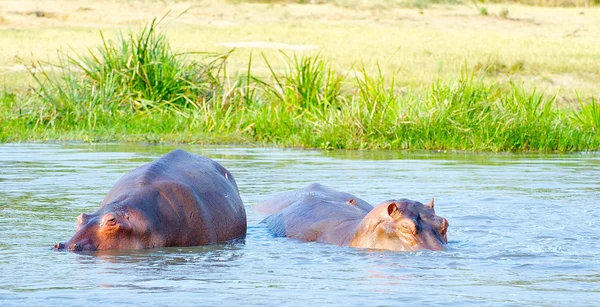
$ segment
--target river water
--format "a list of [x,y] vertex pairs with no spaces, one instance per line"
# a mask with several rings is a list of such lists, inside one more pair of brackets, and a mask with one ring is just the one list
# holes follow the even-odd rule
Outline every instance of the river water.
[[[444,306],[590,306],[600,304],[600,154],[565,155],[377,152],[337,151],[332,152],[253,148],[179,146],[184,149],[213,158],[226,167],[236,178],[248,215],[248,234],[245,242],[186,248],[166,248],[101,254],[83,254],[52,251],[52,244],[69,239],[74,232],[77,214],[94,212],[113,184],[126,172],[173,149],[175,145],[154,146],[111,144],[2,144],[0,148],[0,306],[72,306],[114,304],[122,305],[217,306],[229,305],[314,306],[330,305],[357,306],[437,305]],[[262,200],[278,192],[305,187],[314,181],[354,194],[374,204],[390,198],[407,198],[425,202],[435,196],[437,214],[447,218],[450,224],[448,232],[449,247],[447,251],[396,252],[374,251],[302,242],[272,236],[252,207]]]

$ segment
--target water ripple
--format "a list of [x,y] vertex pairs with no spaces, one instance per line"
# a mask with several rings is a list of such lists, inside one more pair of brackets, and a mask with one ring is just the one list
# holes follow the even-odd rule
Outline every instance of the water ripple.
[[[245,305],[360,305],[395,306],[399,304],[443,306],[587,306],[596,305],[600,297],[600,260],[598,256],[600,207],[600,154],[561,155],[370,152],[340,152],[299,151],[284,149],[182,146],[188,150],[214,158],[227,167],[236,178],[248,213],[249,230],[245,241],[196,247],[82,254],[51,251],[51,245],[72,235],[77,214],[95,210],[108,190],[124,173],[173,149],[175,145],[153,146],[107,144],[2,144],[0,148],[0,302],[3,306],[22,305],[96,305],[100,304],[141,305],[221,306],[241,302]],[[448,250],[440,252],[425,251],[406,253],[365,250],[296,241],[272,236],[252,208],[256,203],[278,192],[302,187],[314,181],[352,193],[373,203],[392,198],[404,197],[424,201],[436,197],[436,211],[450,221]]]

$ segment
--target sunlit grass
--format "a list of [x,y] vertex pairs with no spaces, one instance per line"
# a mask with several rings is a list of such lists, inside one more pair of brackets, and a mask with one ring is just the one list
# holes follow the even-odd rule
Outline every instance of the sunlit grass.
[[574,113],[574,119],[579,127],[583,130],[591,131],[597,134],[600,134],[600,102],[593,98],[588,102],[579,100],[581,111]]
[[[21,5],[7,6],[4,16],[7,22],[0,29],[3,42],[0,46],[0,83],[12,89],[26,89],[32,82],[22,66],[41,61],[58,62],[57,48],[79,55],[103,43],[96,33],[101,29],[107,40],[119,39],[119,32],[138,28],[153,18],[169,11],[186,13],[171,21],[167,33],[174,50],[191,53],[190,58],[201,61],[203,56],[193,52],[225,53],[232,49],[229,44],[253,42],[280,43],[292,46],[283,50],[291,56],[320,54],[328,66],[344,74],[356,61],[364,64],[370,72],[379,63],[386,78],[394,77],[398,85],[426,88],[438,79],[458,79],[463,68],[475,70],[485,67],[492,68],[485,77],[492,82],[505,82],[510,79],[522,81],[528,87],[542,89],[547,93],[557,94],[559,103],[566,102],[576,106],[577,93],[586,99],[597,95],[600,76],[596,52],[600,47],[600,10],[593,8],[550,8],[513,5],[485,4],[489,14],[484,17],[473,4],[432,6],[422,10],[397,6],[394,1],[355,1],[346,6],[334,4],[293,4],[232,3],[216,0],[189,3],[169,0],[148,5],[147,1],[135,0],[124,2],[111,0],[79,1],[76,6],[67,1],[39,2],[24,0]],[[262,53],[279,69],[284,68],[274,63],[279,56],[278,47],[242,47],[228,57],[227,67],[232,73],[246,71],[249,55]],[[41,18],[9,12],[39,10],[56,12],[65,18]],[[264,61],[253,61],[254,75],[263,77],[269,73]],[[500,18],[506,8],[510,13],[504,18]],[[296,52],[294,46],[308,48]]]

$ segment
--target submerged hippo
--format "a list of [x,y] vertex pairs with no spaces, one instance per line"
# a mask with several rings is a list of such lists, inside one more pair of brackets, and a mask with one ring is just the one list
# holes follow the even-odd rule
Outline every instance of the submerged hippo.
[[319,184],[312,184],[300,190],[281,193],[259,204],[255,209],[258,213],[270,214],[264,221],[275,235],[288,237],[306,241],[314,241],[343,246],[400,251],[412,251],[424,249],[443,250],[447,242],[446,234],[448,223],[446,219],[435,214],[433,198],[426,206],[419,202],[406,199],[390,200],[383,202],[374,208],[364,201],[350,194],[334,190]]
[[211,159],[181,150],[174,150],[156,160],[131,171],[122,177],[110,190],[97,211],[89,215],[81,214],[78,218],[76,233],[69,241],[55,245],[55,249],[67,249],[73,251],[119,249],[136,249],[173,246],[195,246],[227,241],[238,238],[245,238],[247,226],[245,210],[234,178],[224,167]]

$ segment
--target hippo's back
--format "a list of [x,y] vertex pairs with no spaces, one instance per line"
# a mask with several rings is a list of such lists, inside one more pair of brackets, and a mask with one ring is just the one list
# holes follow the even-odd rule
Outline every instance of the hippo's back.
[[355,206],[366,212],[368,212],[374,208],[365,201],[349,193],[338,191],[318,183],[313,183],[301,189],[290,191],[280,193],[259,203],[254,209],[257,213],[264,214],[274,214],[303,199],[308,196],[311,196],[315,199],[321,200],[324,202],[336,203],[337,202],[353,204]]
[[[260,204],[275,207],[278,211],[268,216],[264,220],[271,232],[278,236],[284,236],[305,241],[315,241],[333,244],[342,245],[349,240],[349,236],[364,217],[372,208],[368,203],[350,194],[333,190],[318,184],[313,184],[306,188],[298,191],[283,193]],[[282,200],[282,196],[291,196],[291,200],[283,198],[285,202],[282,206],[275,203]]]
[[229,172],[222,166],[214,160],[179,149],[170,152],[153,161],[139,167],[124,175],[115,185],[106,197],[108,198],[113,190],[118,190],[122,187],[145,186],[159,184],[166,181],[178,182],[184,184],[193,186],[199,190],[204,190],[213,189],[217,185],[222,188],[219,184],[224,179],[237,190],[237,184]]
[[171,228],[163,231],[172,234],[173,240],[177,241],[177,235],[193,242],[178,245],[198,245],[224,241],[245,237],[246,229],[246,213],[235,180],[229,171],[212,159],[177,149],[124,175],[113,187],[102,202],[102,206],[115,202],[123,202],[146,212],[149,217],[155,216],[160,228]]

